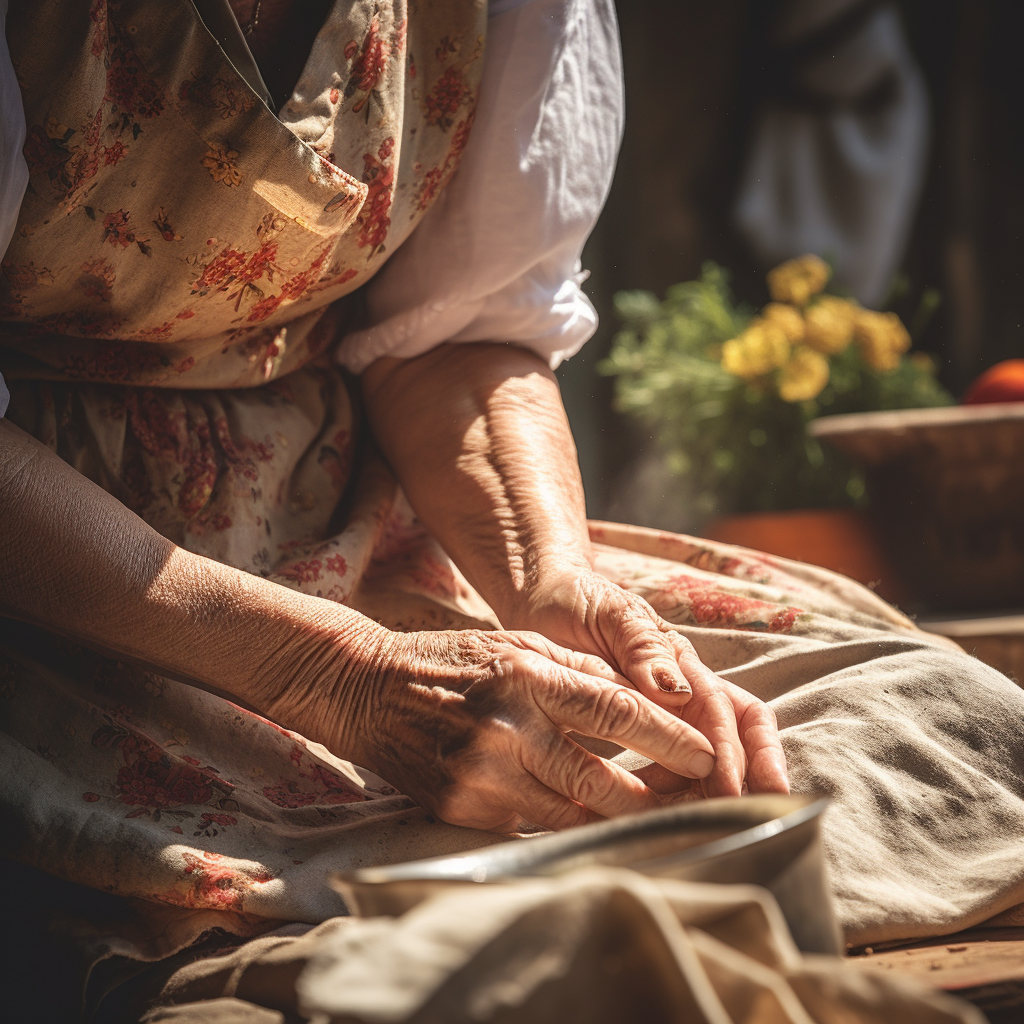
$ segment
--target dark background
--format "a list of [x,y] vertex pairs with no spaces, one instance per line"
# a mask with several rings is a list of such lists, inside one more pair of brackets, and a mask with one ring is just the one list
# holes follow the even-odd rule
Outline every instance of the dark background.
[[[713,259],[731,269],[737,294],[758,305],[767,299],[762,275],[728,221],[760,98],[771,85],[769,27],[778,5],[764,0],[618,0],[626,82],[626,132],[610,199],[583,256],[591,277],[585,287],[603,319],[596,337],[559,371],[584,473],[590,516],[679,529],[686,526],[680,495],[663,469],[648,435],[612,409],[612,382],[595,371],[618,327],[610,300],[618,289],[645,288],[661,294],[671,284],[698,276],[702,260]],[[915,346],[936,356],[942,380],[958,397],[980,371],[1002,359],[1024,355],[1024,131],[1021,45],[1024,38],[1024,4],[1011,0],[906,0],[898,4],[908,41],[925,76],[931,100],[931,153],[912,232],[901,265],[908,290],[892,306],[909,321],[926,286],[939,289],[943,302]]]

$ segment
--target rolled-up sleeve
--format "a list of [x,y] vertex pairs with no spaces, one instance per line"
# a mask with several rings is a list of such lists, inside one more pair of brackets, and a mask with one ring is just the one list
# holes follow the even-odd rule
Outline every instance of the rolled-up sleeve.
[[338,351],[339,362],[357,374],[380,356],[413,357],[443,342],[497,341],[515,343],[536,351],[553,367],[582,347],[597,327],[596,312],[582,291],[581,251],[607,196],[621,137],[623,116],[622,71],[617,28],[612,0],[526,0],[517,4],[492,2],[476,120],[458,172],[413,233],[366,288],[367,326],[344,337]]
[[[25,139],[25,123],[21,95],[12,65],[4,31],[0,31],[0,258],[6,250],[15,229],[21,204],[28,182],[28,172],[22,151]],[[0,419],[5,415],[9,400],[9,393],[0,374]],[[0,29],[5,29],[8,0],[0,0]]]

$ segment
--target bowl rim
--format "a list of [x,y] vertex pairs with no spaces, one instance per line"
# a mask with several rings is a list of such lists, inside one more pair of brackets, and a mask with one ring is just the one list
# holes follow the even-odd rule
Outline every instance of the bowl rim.
[[[690,825],[706,828],[733,823],[740,827],[728,835],[692,846],[673,854],[662,854],[636,863],[639,871],[670,860],[677,865],[697,863],[721,857],[798,828],[822,814],[831,801],[828,797],[805,794],[761,794],[689,802],[537,836],[525,842],[516,840],[449,855],[336,873],[334,878],[342,883],[377,884],[393,882],[456,881],[485,882],[556,874],[555,864],[599,847],[641,837],[670,834]],[[768,811],[771,803],[786,801],[790,806],[780,813]],[[759,804],[763,809],[760,822],[755,820]]]
[[867,412],[820,416],[809,423],[807,429],[812,436],[819,438],[865,433],[886,432],[903,432],[921,429],[969,427],[976,424],[1024,421],[1024,401],[1015,402]]

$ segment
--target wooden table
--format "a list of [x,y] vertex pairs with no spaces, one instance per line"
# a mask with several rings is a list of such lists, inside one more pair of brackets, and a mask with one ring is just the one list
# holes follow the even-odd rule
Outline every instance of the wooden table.
[[864,949],[847,958],[846,963],[851,969],[881,969],[917,980],[968,1000],[985,1012],[992,1024],[1021,1024],[1024,1020],[1024,927],[976,929],[940,938],[882,949]]

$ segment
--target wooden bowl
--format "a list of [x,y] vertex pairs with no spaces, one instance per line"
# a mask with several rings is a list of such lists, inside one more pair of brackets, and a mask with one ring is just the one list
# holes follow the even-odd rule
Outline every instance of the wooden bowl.
[[1024,402],[870,413],[818,418],[809,425],[810,433],[840,450],[865,469],[873,519],[884,547],[910,588],[918,606],[939,610],[991,609],[1024,606]]

